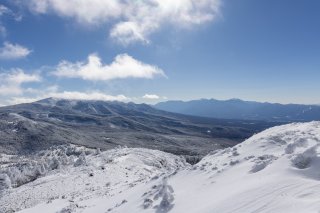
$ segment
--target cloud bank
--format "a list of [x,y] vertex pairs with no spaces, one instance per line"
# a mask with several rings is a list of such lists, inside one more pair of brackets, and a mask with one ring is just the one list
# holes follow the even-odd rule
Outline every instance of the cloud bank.
[[165,76],[164,72],[159,68],[155,66],[143,63],[126,54],[122,54],[115,57],[114,61],[110,64],[103,64],[99,56],[95,54],[88,55],[88,60],[84,62],[77,62],[73,63],[68,61],[62,61],[56,68],[53,74],[60,77],[73,78],[80,78],[85,80],[98,81],[105,81],[114,79],[135,78],[144,78],[151,79],[155,77],[156,75]]
[[112,95],[108,95],[104,93],[99,91],[89,92],[68,91],[67,91],[62,91],[64,92],[58,92],[49,94],[49,97],[65,99],[80,100],[93,100],[112,101],[128,101],[131,100],[127,97],[123,95],[118,95],[114,96]]
[[13,105],[11,104],[29,103],[37,101],[42,99],[49,98],[49,97],[61,99],[78,100],[89,100],[93,101],[97,100],[106,101],[121,101],[125,102],[130,100],[131,99],[123,95],[114,95],[116,96],[106,94],[100,91],[89,92],[69,91],[64,91],[60,92],[56,91],[57,92],[41,93],[40,95],[33,97],[20,96],[16,97],[11,97],[7,102],[7,104]]
[[141,42],[148,43],[150,34],[152,34],[164,25],[169,24],[181,28],[191,28],[192,26],[199,25],[212,21],[219,15],[221,0],[145,0],[141,1],[125,0],[37,0],[31,0],[26,2],[31,11],[42,14],[52,13],[62,17],[71,18],[84,25],[97,26],[107,23],[111,23],[113,25],[110,32],[110,37],[125,45],[134,42]]

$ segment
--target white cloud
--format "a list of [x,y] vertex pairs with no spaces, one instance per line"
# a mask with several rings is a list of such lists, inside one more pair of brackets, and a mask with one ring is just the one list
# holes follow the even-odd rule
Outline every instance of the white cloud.
[[53,12],[60,16],[64,17],[68,17],[76,19],[79,23],[88,24],[96,24],[107,21],[113,18],[121,16],[123,12],[122,10],[123,4],[120,0],[89,0],[91,1],[83,0],[67,0],[69,1],[63,0],[32,0],[28,2],[29,6],[31,10],[37,13],[43,14],[49,12]]
[[49,94],[50,97],[66,99],[81,100],[93,100],[112,101],[127,101],[130,99],[123,95],[115,95],[117,96],[108,95],[104,93],[98,91],[92,92],[86,92],[68,91],[63,91],[65,92],[61,92],[53,93]]
[[31,52],[32,51],[27,48],[17,44],[12,44],[8,42],[6,42],[2,45],[4,46],[0,48],[0,59],[16,59],[23,58],[27,56],[31,53]]
[[53,74],[57,76],[71,78],[81,78],[85,80],[99,81],[103,81],[115,79],[132,78],[146,78],[150,79],[157,75],[165,76],[163,71],[159,68],[155,66],[143,63],[137,60],[126,54],[122,54],[115,57],[114,61],[110,64],[102,64],[100,57],[94,54],[88,55],[88,61],[84,62],[78,62],[74,63],[66,61],[62,61],[57,67]]
[[13,85],[7,84],[5,85],[1,85],[0,88],[0,96],[15,95],[17,95],[22,94],[22,90],[20,86],[21,85]]
[[149,40],[146,38],[146,34],[148,34],[148,31],[151,30],[151,26],[141,26],[136,23],[137,22],[128,21],[126,22],[121,22],[117,24],[112,28],[110,33],[110,37],[115,39],[122,44],[125,45],[136,42],[142,42],[148,44]]
[[0,4],[0,36],[5,37],[7,34],[7,30],[3,23],[2,18],[5,16],[12,18],[16,21],[21,21],[22,19],[22,15],[20,14],[18,14],[12,11],[12,10],[5,6]]
[[130,100],[131,99],[123,95],[118,95],[112,96],[114,95],[108,95],[102,92],[98,91],[88,92],[68,91],[59,92],[55,91],[57,92],[42,93],[42,94],[35,97],[26,97],[22,96],[12,97],[4,103],[1,104],[6,105],[10,105],[24,103],[28,103],[51,97],[54,98],[62,99],[79,100],[91,100],[112,101],[121,101],[125,102]]
[[34,102],[38,100],[37,98],[19,97],[13,97],[6,102],[8,103],[3,105],[12,105],[24,103],[30,103]]
[[4,15],[10,12],[10,10],[6,7],[4,5],[0,5],[0,36],[1,36],[5,37],[7,33],[7,31],[5,27],[3,25],[1,20]]
[[41,81],[41,77],[37,74],[26,74],[23,70],[19,69],[14,69],[9,73],[0,73],[0,96],[19,95],[23,93],[23,88],[22,90],[21,86],[23,83],[34,82],[39,82]]
[[109,35],[114,39],[124,44],[128,44],[136,41],[149,42],[149,35],[159,29],[162,25],[169,24],[174,25],[174,27],[188,27],[205,23],[214,20],[219,13],[221,0],[144,0],[140,1],[126,0],[50,0],[30,0],[27,4],[32,11],[40,14],[51,13],[55,13],[62,17],[74,18],[79,23],[87,25],[99,25],[109,23],[114,24]]
[[10,74],[2,75],[1,73],[0,78],[4,77],[5,81],[1,82],[0,83],[6,83],[0,87],[0,102],[0,106],[11,105],[15,104],[35,102],[35,101],[51,97],[54,98],[64,99],[79,100],[91,100],[114,101],[124,101],[122,102],[130,101],[131,99],[122,94],[118,95],[109,95],[103,92],[99,91],[82,91],[84,92],[76,91],[59,91],[58,85],[54,85],[37,88],[22,88],[21,85],[22,83],[29,82],[40,81],[40,78],[36,75],[27,75],[21,71],[17,71]]
[[1,16],[5,14],[10,12],[10,11],[6,6],[2,5],[0,5],[0,16]]
[[153,94],[146,94],[142,97],[145,99],[149,99],[156,100],[162,98],[160,96]]
[[15,84],[20,84],[30,82],[37,82],[41,81],[41,77],[37,74],[28,74],[24,73],[24,71],[20,69],[14,69],[11,73],[7,74],[0,74],[0,76],[6,79],[6,81]]

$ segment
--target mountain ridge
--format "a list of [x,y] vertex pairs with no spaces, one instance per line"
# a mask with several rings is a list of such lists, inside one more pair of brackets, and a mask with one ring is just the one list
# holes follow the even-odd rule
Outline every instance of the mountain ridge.
[[118,146],[139,147],[158,149],[176,154],[191,155],[202,155],[211,150],[235,145],[254,134],[278,123],[255,121],[241,121],[205,118],[183,115],[162,111],[145,104],[140,104],[116,102],[57,99],[45,99],[37,102],[4,107],[0,107],[0,136],[4,139],[0,141],[0,150],[6,153],[29,152],[45,149],[54,145],[71,144],[81,145],[93,148],[110,149]]
[[171,101],[161,102],[154,105],[155,108],[171,112],[199,116],[216,118],[231,119],[263,120],[271,121],[294,122],[298,122],[320,120],[320,106],[316,105],[290,104],[284,104],[264,102],[246,101],[239,99],[220,100],[214,99],[198,99],[200,100],[182,101]]

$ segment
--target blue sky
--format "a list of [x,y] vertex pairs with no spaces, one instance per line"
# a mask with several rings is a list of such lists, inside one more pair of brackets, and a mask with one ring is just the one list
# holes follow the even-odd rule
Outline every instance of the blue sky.
[[320,2],[316,0],[271,0],[267,1],[245,0],[148,0],[142,1],[98,0],[86,1],[72,0],[68,1],[60,0],[0,0],[0,104],[4,105],[30,101],[51,96],[62,98],[115,100],[153,103],[173,99],[187,100],[205,98],[227,99],[231,98],[286,103],[319,104],[320,78]]

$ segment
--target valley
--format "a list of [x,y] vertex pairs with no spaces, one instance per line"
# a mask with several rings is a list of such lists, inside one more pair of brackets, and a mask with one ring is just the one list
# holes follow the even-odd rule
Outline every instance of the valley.
[[90,101],[79,101],[49,98],[32,103],[22,104],[0,108],[0,148],[0,153],[11,154],[28,154],[50,148],[55,145],[71,144],[80,145],[90,148],[98,148],[105,150],[118,147],[138,147],[156,149],[175,154],[187,156],[189,162],[195,162],[212,150],[234,146],[256,133],[273,126],[281,124],[280,122],[216,119],[190,116],[162,111],[145,104],[139,104],[118,102]]

